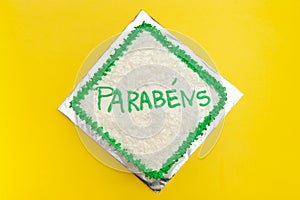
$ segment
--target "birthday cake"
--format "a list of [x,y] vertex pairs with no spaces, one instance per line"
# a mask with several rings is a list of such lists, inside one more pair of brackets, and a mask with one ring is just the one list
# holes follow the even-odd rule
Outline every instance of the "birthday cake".
[[118,38],[100,58],[85,77],[76,87],[71,94],[59,108],[67,116],[95,141],[140,178],[155,191],[160,191],[166,183],[177,171],[230,109],[238,100],[241,95],[235,88],[189,49],[145,13],[141,11],[137,17],[127,27]]

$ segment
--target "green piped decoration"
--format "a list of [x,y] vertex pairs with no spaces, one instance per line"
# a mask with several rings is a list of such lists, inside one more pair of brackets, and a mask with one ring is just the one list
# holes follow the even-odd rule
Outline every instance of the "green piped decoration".
[[[146,177],[156,179],[164,178],[164,175],[167,174],[172,167],[186,152],[193,142],[197,140],[199,136],[203,136],[203,131],[205,131],[212,121],[219,113],[226,103],[227,97],[226,88],[205,70],[183,50],[171,43],[161,31],[154,26],[145,22],[140,25],[135,27],[124,40],[124,43],[120,45],[105,63],[93,76],[77,93],[70,102],[70,106],[79,118],[87,123],[93,130],[113,147],[118,152],[124,156],[128,162],[133,163],[140,171],[144,173]],[[98,81],[101,81],[103,76],[107,76],[111,70],[111,67],[115,67],[115,61],[119,60],[119,57],[123,55],[128,48],[137,37],[139,33],[144,31],[147,31],[159,42],[184,63],[202,79],[218,93],[219,99],[218,104],[214,106],[212,111],[210,111],[208,116],[204,117],[203,122],[199,122],[194,132],[191,132],[186,139],[179,147],[175,153],[163,164],[161,169],[157,171],[146,167],[141,161],[140,159],[135,159],[133,154],[129,153],[127,149],[110,136],[108,132],[104,132],[104,128],[97,123],[92,121],[92,118],[87,116],[86,112],[80,107],[80,103],[91,90],[93,90],[93,86],[97,85]]]

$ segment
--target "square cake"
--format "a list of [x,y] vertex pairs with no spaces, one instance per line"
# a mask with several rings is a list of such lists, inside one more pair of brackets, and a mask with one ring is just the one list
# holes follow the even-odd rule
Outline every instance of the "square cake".
[[205,139],[208,135],[242,96],[239,91],[192,51],[178,40],[143,11],[142,10],[99,59],[58,109],[69,118],[96,142],[148,185],[153,191],[160,191]]

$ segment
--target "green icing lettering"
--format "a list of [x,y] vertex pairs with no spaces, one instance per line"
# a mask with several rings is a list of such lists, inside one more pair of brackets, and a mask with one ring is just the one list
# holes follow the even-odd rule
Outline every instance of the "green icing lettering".
[[143,110],[144,107],[143,106],[144,103],[147,103],[150,110],[151,108],[152,110],[152,105],[150,99],[148,95],[145,91],[142,91],[140,99],[140,110]]
[[[137,111],[141,110],[139,108],[134,102],[135,101],[138,99],[139,95],[139,93],[134,91],[127,91],[128,97],[128,111],[131,112],[132,112],[132,106],[134,106]],[[132,95],[134,95],[133,99],[132,96]]]
[[122,94],[120,90],[117,87],[113,92],[113,97],[108,108],[108,112],[112,112],[111,111],[114,104],[120,104],[121,112],[124,113],[124,109],[123,104]]
[[177,78],[174,78],[173,83],[172,81],[172,86],[175,85],[175,84],[177,80]]
[[[113,95],[114,89],[112,87],[106,86],[100,86],[96,88],[98,91],[98,109],[101,110],[101,102],[103,97],[108,97]],[[110,93],[104,94],[102,93],[102,89],[105,89],[110,90]]]
[[172,101],[178,100],[178,97],[176,96],[171,96],[172,93],[176,93],[176,89],[171,89],[173,90],[166,90],[167,101],[168,105],[170,108],[174,108],[181,105],[179,104],[181,103],[176,102],[178,103],[172,104]]
[[[175,89],[165,91],[166,97],[164,97],[164,92],[160,90],[152,90],[152,97],[151,101],[147,92],[143,91],[140,93],[136,91],[130,91],[132,90],[127,91],[127,98],[128,102],[127,107],[128,112],[130,113],[135,110],[139,111],[143,110],[146,103],[149,109],[156,108],[162,108],[167,102],[168,108],[173,108],[177,107],[181,105],[185,108],[188,105],[192,106],[195,98],[199,99],[199,103],[198,105],[203,107],[209,105],[212,99],[207,95],[207,90],[198,91],[192,90],[192,93],[188,96],[185,91],[181,90],[180,91],[181,98],[180,101],[176,95],[176,89]],[[124,113],[124,105],[122,96],[122,92],[117,88],[113,88],[108,86],[99,86],[95,89],[98,90],[98,109],[101,110],[102,99],[108,97],[112,96],[107,112],[111,112],[112,111],[114,104],[119,104],[121,112]]]
[[202,90],[204,91],[199,91],[196,96],[197,96],[197,97],[199,100],[206,99],[206,103],[199,103],[200,106],[207,106],[211,101],[210,97],[206,95],[200,95],[202,94],[206,94],[206,90]]
[[[154,103],[154,107],[157,108],[163,107],[166,102],[166,101],[163,97],[163,92],[159,90],[153,90],[152,93]],[[161,101],[161,103],[160,104],[157,102]]]
[[186,106],[185,101],[186,99],[188,103],[191,107],[192,106],[194,97],[195,95],[195,91],[194,89],[191,96],[189,99],[183,90],[180,90],[182,100],[182,104],[185,109]]

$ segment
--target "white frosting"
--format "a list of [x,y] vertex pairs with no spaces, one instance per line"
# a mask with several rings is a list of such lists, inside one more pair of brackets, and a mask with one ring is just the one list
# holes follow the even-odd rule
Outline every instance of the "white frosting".
[[[189,132],[194,131],[199,121],[202,121],[217,102],[219,98],[214,89],[210,87],[194,72],[158,42],[147,32],[142,32],[137,38],[129,47],[128,51],[118,60],[107,75],[98,84],[102,86],[109,86],[123,90],[147,91],[150,95],[152,90],[157,89],[163,90],[170,89],[178,89],[183,88],[187,90],[206,90],[211,98],[212,102],[206,107],[201,107],[197,104],[190,107],[183,108],[182,106],[171,108],[167,106],[157,109],[145,109],[142,111],[137,111],[121,113],[116,109],[111,112],[107,112],[107,108],[110,102],[109,98],[103,99],[102,104],[103,109],[99,110],[97,106],[98,98],[98,91],[91,91],[81,103],[81,107],[86,111],[87,115],[92,117],[100,125],[104,127],[104,131],[108,131],[111,137],[116,139],[117,142],[121,143],[123,148],[127,148],[130,153],[134,154],[135,158],[139,159],[149,168],[159,170],[167,159],[172,156],[177,149],[188,136]],[[172,85],[174,78],[178,79],[176,83]],[[125,110],[127,110],[126,104],[124,104]]]

